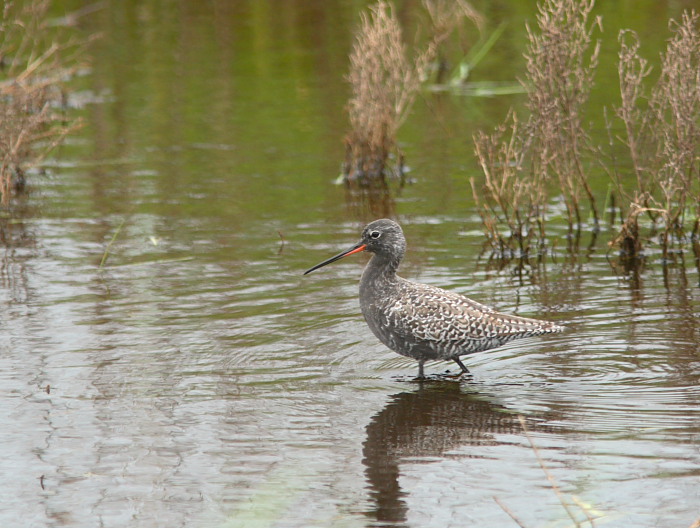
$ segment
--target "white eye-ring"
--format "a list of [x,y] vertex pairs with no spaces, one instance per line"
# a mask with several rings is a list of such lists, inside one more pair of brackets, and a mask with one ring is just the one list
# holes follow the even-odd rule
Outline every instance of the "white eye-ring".
[[369,233],[371,239],[377,239],[381,236],[381,232],[377,231],[373,231]]

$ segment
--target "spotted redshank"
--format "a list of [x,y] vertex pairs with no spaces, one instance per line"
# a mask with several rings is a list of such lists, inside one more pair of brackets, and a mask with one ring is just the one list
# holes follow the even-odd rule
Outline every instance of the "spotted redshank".
[[306,271],[305,275],[319,268],[352,254],[367,251],[373,254],[362,275],[359,292],[361,310],[370,329],[381,342],[397,353],[417,360],[419,367],[418,378],[424,378],[424,363],[428,360],[452,360],[461,368],[460,375],[470,372],[461,360],[461,356],[498,347],[512,340],[522,338],[563,331],[563,327],[550,322],[504,314],[459,294],[428,285],[410,281],[398,276],[396,272],[405,254],[406,243],[402,228],[390,219],[381,219],[368,224],[363,230],[360,242],[346,250],[320,263]]

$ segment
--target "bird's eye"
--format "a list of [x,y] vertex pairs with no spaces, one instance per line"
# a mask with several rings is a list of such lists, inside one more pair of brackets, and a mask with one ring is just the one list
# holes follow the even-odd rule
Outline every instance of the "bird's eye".
[[370,232],[370,237],[373,239],[378,239],[381,235],[382,234],[378,231],[374,231]]

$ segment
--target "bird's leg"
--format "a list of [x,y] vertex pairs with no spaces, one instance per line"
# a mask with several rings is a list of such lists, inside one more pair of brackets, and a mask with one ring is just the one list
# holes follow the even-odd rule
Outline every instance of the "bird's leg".
[[470,372],[467,367],[463,364],[459,358],[460,357],[456,357],[452,358],[457,364],[460,367],[461,371],[459,375],[460,376],[464,374],[470,374]]
[[419,368],[418,375],[418,379],[424,379],[424,360],[419,360],[418,363]]

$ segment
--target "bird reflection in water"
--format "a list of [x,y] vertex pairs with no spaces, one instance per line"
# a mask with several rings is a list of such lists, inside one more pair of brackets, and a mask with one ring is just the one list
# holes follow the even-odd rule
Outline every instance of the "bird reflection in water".
[[399,393],[391,397],[385,408],[372,418],[366,429],[367,436],[363,446],[363,461],[374,509],[368,514],[384,526],[406,527],[408,507],[403,498],[406,494],[401,488],[399,481],[401,463],[408,458],[413,460],[417,457],[440,457],[455,449],[466,445],[479,446],[500,444],[495,435],[501,434],[523,434],[522,427],[516,414],[510,413],[503,406],[489,401],[458,383],[445,381],[433,384],[423,384],[419,390]]

